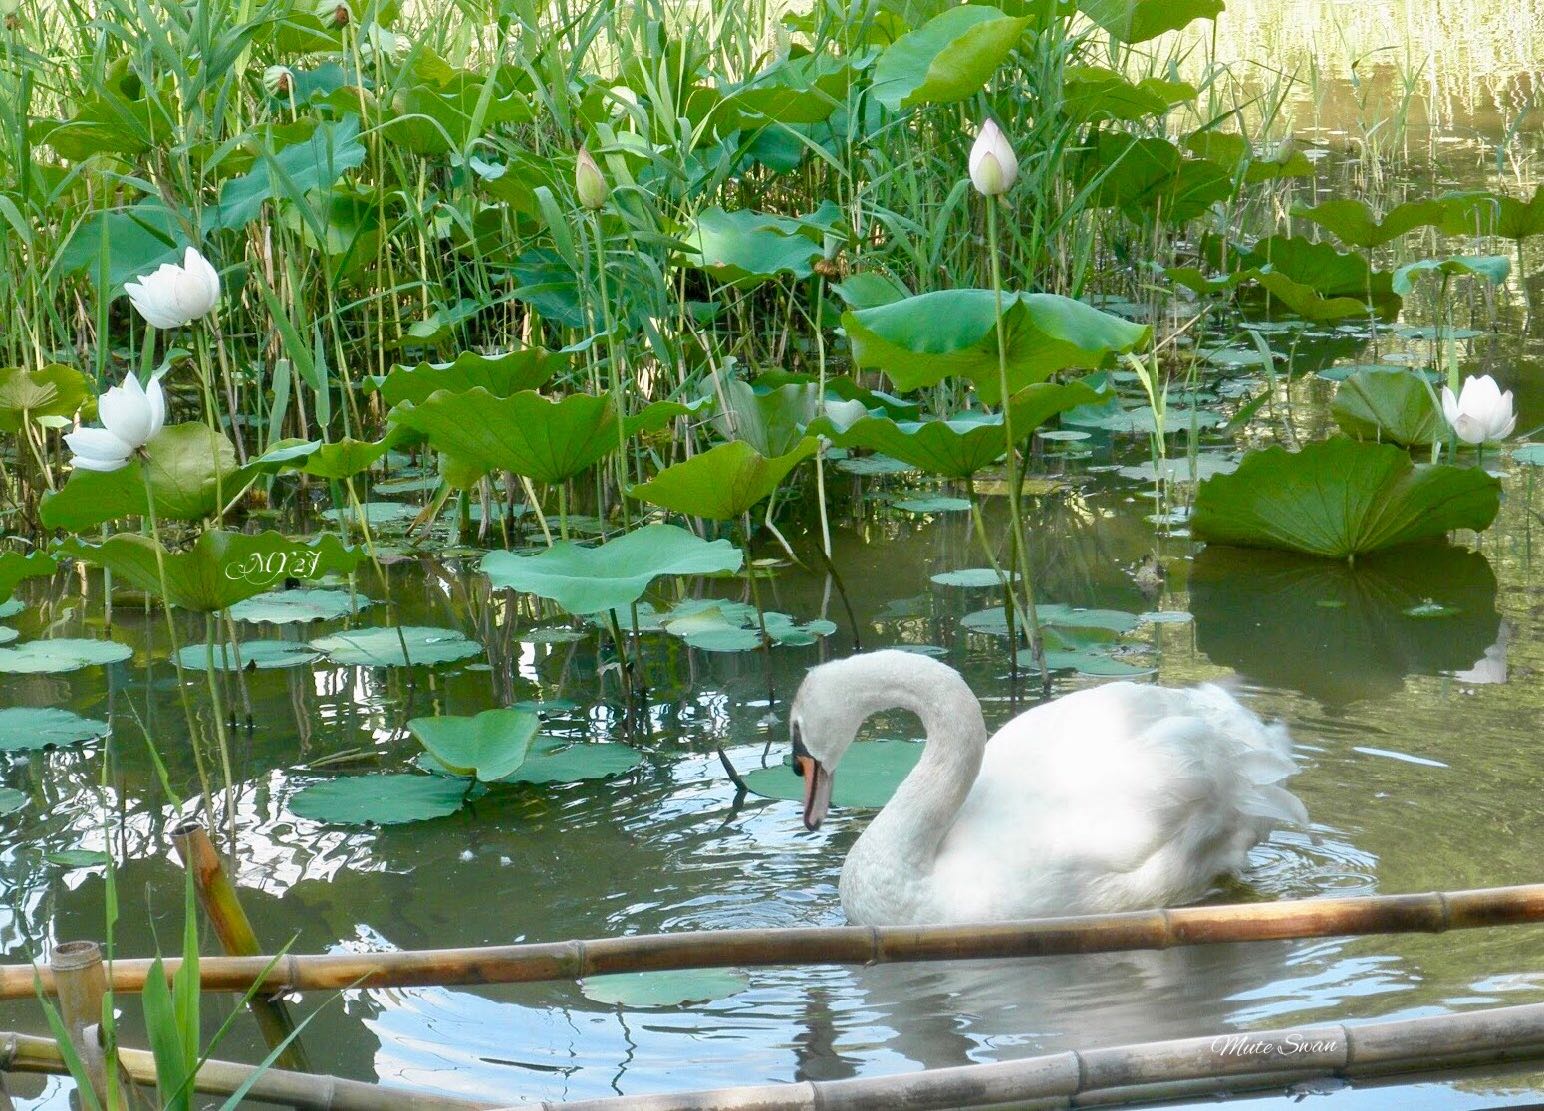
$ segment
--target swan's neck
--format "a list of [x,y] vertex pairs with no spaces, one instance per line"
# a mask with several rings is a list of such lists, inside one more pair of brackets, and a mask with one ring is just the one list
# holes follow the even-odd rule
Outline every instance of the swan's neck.
[[952,825],[979,772],[987,737],[979,702],[959,674],[924,657],[909,657],[917,666],[909,666],[891,660],[872,686],[853,684],[868,715],[897,707],[914,713],[924,726],[927,741],[918,763],[849,854],[866,863],[883,861],[888,869],[903,869],[919,882],[932,871],[939,843]]

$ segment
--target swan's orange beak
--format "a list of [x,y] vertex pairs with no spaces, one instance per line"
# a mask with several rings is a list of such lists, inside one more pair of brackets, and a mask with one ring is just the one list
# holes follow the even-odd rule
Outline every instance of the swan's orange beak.
[[833,777],[818,760],[807,754],[796,754],[794,758],[795,771],[804,779],[804,798],[803,821],[809,831],[818,830],[829,808],[833,781]]

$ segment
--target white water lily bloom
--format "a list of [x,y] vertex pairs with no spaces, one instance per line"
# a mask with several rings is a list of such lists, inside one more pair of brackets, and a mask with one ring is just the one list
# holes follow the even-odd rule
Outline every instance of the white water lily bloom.
[[1466,379],[1459,394],[1455,397],[1450,387],[1444,386],[1441,397],[1444,416],[1460,440],[1473,446],[1503,440],[1514,431],[1516,423],[1512,391],[1502,392],[1493,377],[1485,375]]
[[178,327],[209,314],[218,302],[221,290],[219,275],[208,261],[191,245],[186,250],[182,264],[165,263],[153,272],[125,283],[125,290],[135,308],[150,326],[164,330]]
[[134,375],[129,374],[120,386],[110,388],[98,399],[98,410],[103,428],[82,428],[63,437],[74,454],[73,465],[80,469],[96,471],[114,471],[126,465],[133,453],[150,441],[163,427],[166,415],[164,392],[158,380],[152,380],[148,388],[142,386]]
[[1007,138],[995,121],[988,119],[981,127],[969,156],[969,174],[974,187],[984,196],[996,196],[1009,190],[1016,180],[1019,167],[1017,158]]

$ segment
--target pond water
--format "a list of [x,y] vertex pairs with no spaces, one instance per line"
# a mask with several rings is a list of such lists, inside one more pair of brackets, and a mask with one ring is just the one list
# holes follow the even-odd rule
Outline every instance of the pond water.
[[[1004,642],[961,621],[992,602],[992,591],[933,584],[932,574],[982,563],[963,512],[912,513],[895,503],[941,492],[913,476],[855,474],[831,469],[836,554],[858,628],[823,578],[783,565],[768,569],[765,604],[802,620],[826,614],[840,628],[813,647],[780,647],[771,655],[700,652],[660,633],[643,637],[653,736],[623,737],[614,677],[598,678],[598,638],[533,644],[531,629],[552,624],[494,592],[443,526],[419,556],[381,524],[402,623],[460,629],[488,651],[438,669],[306,666],[249,672],[246,683],[255,725],[232,734],[242,896],[265,944],[309,953],[472,945],[660,931],[841,923],[837,872],[867,813],[839,809],[820,833],[805,832],[794,803],[737,795],[714,751],[720,745],[742,772],[786,753],[785,703],[808,665],[861,644],[932,646],[968,675],[994,727],[1014,712]],[[1033,527],[1044,600],[1144,614],[1121,658],[1169,685],[1224,678],[1261,714],[1288,722],[1304,769],[1293,784],[1314,818],[1312,833],[1279,833],[1255,852],[1247,884],[1217,897],[1263,899],[1458,888],[1533,881],[1544,824],[1535,744],[1544,707],[1544,587],[1534,543],[1543,536],[1532,468],[1502,462],[1507,496],[1497,527],[1452,549],[1420,549],[1355,568],[1255,555],[1243,566],[1217,551],[1196,555],[1182,523],[1184,484],[1155,504],[1147,440],[1095,430],[1087,439],[1044,442]],[[1012,963],[751,970],[746,991],[712,1003],[650,1012],[592,1003],[573,985],[351,992],[299,1004],[319,1011],[306,1036],[335,1073],[496,1100],[577,1098],[784,1079],[873,1075],[1079,1047],[1325,1020],[1405,1016],[1544,999],[1544,935],[1515,929]],[[119,593],[110,633],[135,649],[132,661],[69,673],[0,677],[0,705],[63,706],[114,725],[110,742],[7,757],[6,783],[33,797],[4,827],[0,948],[9,962],[44,954],[55,941],[104,935],[104,868],[56,854],[102,848],[109,820],[123,915],[116,932],[122,955],[175,951],[183,885],[166,837],[178,816],[164,804],[143,736],[152,736],[178,792],[199,790],[161,618]],[[500,788],[447,819],[369,830],[307,822],[286,807],[300,786],[340,771],[405,770],[420,747],[401,727],[413,715],[466,713],[525,700],[541,703],[552,735],[638,744],[644,765],[610,781]],[[23,592],[28,608],[7,620],[25,636],[103,634],[101,581],[69,578]],[[1409,1086],[1415,1104],[1458,1107],[1537,1098],[1544,1075],[1512,1075]],[[1277,398],[1274,418],[1306,432],[1322,424],[1331,383],[1307,371]],[[1531,348],[1501,339],[1506,355],[1486,354],[1489,332],[1469,344],[1511,384],[1540,380]],[[1200,402],[1224,411],[1264,381],[1246,365]],[[1312,342],[1357,362],[1362,341],[1348,329],[1324,337],[1294,335],[1303,368]],[[308,639],[348,623],[242,627],[243,638]],[[0,1007],[0,1027],[43,1031],[35,1001]],[[219,1056],[260,1059],[256,1034],[241,1022]],[[1422,360],[1431,345],[1388,334],[1383,355]],[[37,1106],[65,1106],[62,1082],[22,1084]],[[865,736],[912,737],[914,721],[877,718]],[[1227,466],[1227,445],[1202,436],[1200,466]],[[1155,552],[1167,578],[1139,586],[1133,571]],[[1340,1094],[1338,1106],[1382,1106],[1387,1090]],[[1520,428],[1538,424],[1544,404],[1525,388]],[[379,605],[352,620],[362,628],[386,623]],[[124,1041],[144,1044],[132,1004]],[[1059,675],[1056,694],[1098,680]],[[190,698],[202,707],[203,675],[191,672]],[[202,640],[202,623],[181,628],[182,643]],[[693,583],[692,590],[726,594],[730,584]],[[1433,600],[1457,612],[1419,617]],[[1183,472],[1185,436],[1169,438]],[[381,595],[370,571],[359,589]]]

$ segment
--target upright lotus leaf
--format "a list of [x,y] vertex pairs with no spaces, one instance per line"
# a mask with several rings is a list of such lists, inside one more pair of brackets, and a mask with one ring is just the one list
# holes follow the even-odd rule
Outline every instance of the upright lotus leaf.
[[358,115],[349,115],[340,120],[319,123],[306,141],[292,143],[269,155],[263,145],[250,173],[225,181],[212,217],[217,227],[231,229],[240,228],[258,218],[266,201],[287,198],[297,200],[312,190],[328,190],[345,173],[362,165],[367,151],[361,141]]
[[0,553],[0,604],[9,599],[19,582],[26,578],[50,575],[57,569],[57,562],[53,556],[44,552],[36,551],[25,554],[9,551]]
[[1444,429],[1444,421],[1434,401],[1431,388],[1418,372],[1401,368],[1374,367],[1358,368],[1339,385],[1332,406],[1332,414],[1343,431],[1357,439],[1386,441],[1408,447],[1432,443]]
[[791,55],[769,66],[730,93],[723,102],[719,112],[739,114],[743,126],[750,127],[772,123],[795,126],[822,123],[847,102],[847,95],[857,69],[850,60],[824,52],[802,55]]
[[1253,268],[1266,272],[1278,273],[1326,297],[1354,297],[1365,301],[1369,294],[1375,299],[1388,296],[1392,291],[1391,274],[1372,270],[1365,258],[1359,254],[1340,251],[1327,242],[1315,243],[1305,238],[1276,235],[1260,240],[1249,249],[1236,254],[1238,266],[1244,269]]
[[1307,445],[1295,454],[1279,447],[1248,452],[1235,472],[1216,475],[1199,484],[1190,527],[1195,539],[1218,544],[1286,550],[1335,559],[1347,559],[1413,542],[1438,539],[1455,529],[1485,530],[1499,510],[1500,483],[1481,469],[1413,463],[1407,451],[1397,446],[1337,437]]
[[744,441],[725,443],[667,468],[648,481],[630,488],[629,496],[688,515],[718,520],[733,520],[773,493],[793,468],[816,452],[819,441],[807,436],[784,455],[766,458]]
[[1178,224],[1202,215],[1213,204],[1233,194],[1233,176],[1217,163],[1204,159],[1187,159],[1180,148],[1166,139],[1154,137],[1143,138],[1116,131],[1101,131],[1079,163],[1080,187],[1092,189],[1092,203],[1099,207],[1116,207],[1134,221],[1143,223],[1162,222]]
[[1539,186],[1528,201],[1506,195],[1484,191],[1457,192],[1445,194],[1440,198],[1445,210],[1443,231],[1452,235],[1493,235],[1519,242],[1527,238],[1544,233],[1544,186]]
[[306,474],[329,479],[347,479],[367,471],[403,438],[401,428],[392,427],[380,441],[362,441],[348,437],[320,445],[308,453],[300,469]]
[[483,558],[481,568],[495,587],[527,592],[553,601],[573,615],[628,608],[641,597],[651,581],[658,576],[730,573],[740,570],[744,555],[726,540],[706,541],[677,526],[653,523],[592,548],[565,541],[532,555],[493,551]]
[[132,206],[104,211],[87,218],[77,225],[57,257],[55,267],[61,275],[87,271],[100,286],[104,262],[106,271],[106,288],[120,292],[125,282],[169,262],[180,262],[188,242],[177,215],[168,210],[159,199],[146,199]]
[[1403,203],[1392,209],[1379,221],[1368,204],[1360,199],[1333,199],[1313,207],[1301,206],[1293,207],[1292,214],[1308,220],[1331,232],[1344,244],[1367,249],[1378,247],[1419,227],[1441,226],[1448,210],[1442,202],[1430,199]]
[[62,364],[50,364],[31,371],[21,368],[0,368],[0,430],[13,433],[19,430],[24,419],[31,420],[47,417],[69,418],[75,415],[88,397],[87,382],[79,370]]
[[[842,319],[858,367],[883,370],[899,390],[911,390],[931,386],[951,375],[971,380],[981,398],[994,405],[1000,400],[996,303],[993,290],[959,289],[923,294],[875,308],[846,312]],[[1076,367],[1096,367],[1113,353],[1132,350],[1149,342],[1151,330],[1072,299],[1052,294],[1004,293],[1003,325],[1010,390],[1016,392],[1061,370]]]
[[716,279],[746,290],[782,274],[799,280],[811,276],[814,263],[822,257],[824,236],[840,227],[840,210],[827,201],[812,215],[797,219],[745,210],[726,211],[717,207],[704,209],[679,237],[689,246],[680,259],[685,265],[704,270]]
[[439,389],[460,392],[479,386],[497,397],[506,397],[517,392],[539,389],[568,364],[569,356],[537,347],[518,349],[496,355],[484,355],[471,351],[463,352],[449,363],[421,362],[415,365],[396,365],[378,386],[384,399],[391,406],[408,400],[418,405]]
[[112,472],[75,470],[62,488],[43,497],[38,515],[47,527],[79,532],[108,521],[147,514],[146,480],[152,489],[158,519],[194,521],[212,515],[240,491],[245,481],[237,467],[234,447],[227,438],[202,423],[192,422],[164,427],[145,447],[145,464],[134,461]]
[[723,384],[724,403],[715,414],[714,424],[727,439],[743,440],[764,456],[777,456],[792,450],[803,436],[805,427],[814,419],[818,410],[818,383],[799,381],[759,390],[743,380],[733,379]]
[[530,101],[518,90],[494,88],[490,97],[483,101],[484,86],[493,77],[467,71],[452,71],[448,82],[425,81],[398,86],[391,96],[389,117],[381,130],[382,137],[419,155],[437,156],[464,149],[469,140],[476,138],[474,128],[480,121],[483,126],[527,122],[533,117]]
[[1231,172],[1243,165],[1245,183],[1252,183],[1296,177],[1312,177],[1313,165],[1304,154],[1289,143],[1282,144],[1271,153],[1257,153],[1243,135],[1207,129],[1191,134],[1184,142],[1185,149],[1195,155],[1218,164]]
[[1124,43],[1145,42],[1169,31],[1180,29],[1196,19],[1215,19],[1224,9],[1223,0],[1077,0],[1077,8],[1114,37]]
[[1132,121],[1163,114],[1176,105],[1196,98],[1197,90],[1187,83],[1152,77],[1133,83],[1115,71],[1099,66],[1068,66],[1063,73],[1063,110],[1071,117],[1081,120],[1107,119]]
[[458,392],[439,390],[420,403],[405,401],[391,409],[391,423],[423,433],[435,449],[463,463],[489,470],[506,470],[543,483],[560,483],[581,473],[618,448],[617,410],[610,396],[573,394],[558,400],[527,390],[501,398],[480,387]]
[[1349,296],[1325,296],[1310,286],[1296,281],[1286,275],[1267,268],[1246,270],[1237,275],[1241,279],[1252,279],[1266,291],[1270,298],[1279,302],[1292,312],[1306,320],[1322,323],[1354,317],[1365,317],[1370,311],[1368,303],[1360,298]]
[[445,769],[455,775],[472,776],[484,782],[501,780],[515,772],[526,760],[542,723],[534,711],[522,709],[492,709],[470,717],[446,715],[408,720],[407,727]]
[[[291,579],[303,580],[352,571],[365,556],[362,550],[345,546],[330,533],[310,543],[297,542],[277,532],[250,534],[211,530],[202,533],[188,551],[161,553],[166,579],[165,602],[199,612],[214,612],[278,586]],[[59,542],[58,551],[112,571],[122,581],[160,598],[163,594],[155,540],[141,534],[120,533],[99,544],[89,544],[72,537]]]
[[[970,411],[948,419],[898,422],[883,416],[866,416],[842,428],[827,418],[811,426],[810,431],[825,435],[837,446],[867,448],[913,465],[931,474],[964,480],[1000,459],[1005,449],[1001,415]],[[1053,416],[1080,405],[1097,405],[1114,395],[1094,389],[1083,381],[1061,384],[1041,383],[1027,387],[1015,395],[1010,409],[1016,437],[1022,441]]]
[[947,103],[962,100],[981,91],[1021,39],[1030,19],[1008,17],[999,9],[985,5],[964,5],[950,8],[895,41],[877,59],[871,72],[875,99],[892,111],[929,103]]
[[1442,259],[1425,259],[1399,267],[1394,273],[1392,281],[1393,292],[1401,296],[1406,296],[1412,292],[1416,281],[1422,274],[1435,273],[1447,278],[1454,276],[1470,276],[1480,278],[1492,285],[1499,285],[1504,283],[1510,271],[1510,260],[1505,256],[1456,256]]

